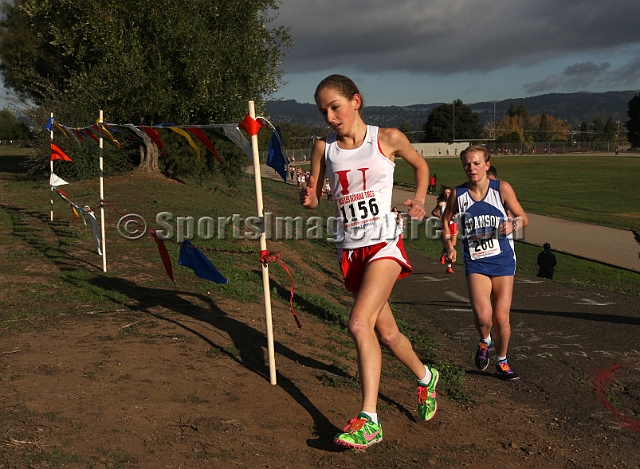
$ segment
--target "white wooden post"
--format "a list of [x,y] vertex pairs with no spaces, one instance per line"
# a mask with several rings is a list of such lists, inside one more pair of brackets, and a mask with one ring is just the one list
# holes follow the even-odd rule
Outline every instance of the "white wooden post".
[[[262,273],[267,334],[270,380],[272,385],[277,385],[274,348],[272,314],[270,295],[270,284],[268,268],[268,264],[262,264]],[[252,135],[251,138],[257,204],[257,215],[264,221],[261,176],[257,135]],[[260,251],[266,251],[266,237],[264,225],[260,237]],[[249,101],[248,105],[250,118],[256,119],[254,101]]]
[[106,238],[105,235],[105,212],[103,203],[104,199],[104,187],[103,154],[103,133],[102,129],[103,117],[103,110],[99,110],[99,117],[98,126],[100,131],[99,144],[99,182],[101,225],[101,239],[103,272],[107,272]]
[[[54,221],[54,190],[53,186],[50,186],[50,221]],[[54,166],[53,159],[50,158],[50,181],[52,177],[54,172]],[[52,123],[50,133],[50,148],[53,141],[53,125]],[[52,121],[53,119],[53,113],[50,114]],[[51,149],[50,152],[51,154]]]

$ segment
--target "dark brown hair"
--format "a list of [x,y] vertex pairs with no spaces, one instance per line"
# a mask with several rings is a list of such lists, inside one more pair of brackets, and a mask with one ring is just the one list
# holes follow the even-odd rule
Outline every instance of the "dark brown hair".
[[315,101],[318,102],[320,92],[325,88],[331,88],[337,91],[341,95],[350,100],[357,94],[361,97],[361,105],[358,111],[361,112],[364,107],[364,99],[358,88],[351,79],[343,75],[333,74],[322,80],[318,85],[314,94]]

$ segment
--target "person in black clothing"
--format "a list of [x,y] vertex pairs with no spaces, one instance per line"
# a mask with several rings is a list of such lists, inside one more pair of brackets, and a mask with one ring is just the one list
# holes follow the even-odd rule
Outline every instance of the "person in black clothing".
[[539,267],[538,277],[552,279],[554,271],[554,267],[556,266],[556,259],[554,254],[550,250],[550,243],[544,243],[544,249],[538,256],[537,260],[537,264]]

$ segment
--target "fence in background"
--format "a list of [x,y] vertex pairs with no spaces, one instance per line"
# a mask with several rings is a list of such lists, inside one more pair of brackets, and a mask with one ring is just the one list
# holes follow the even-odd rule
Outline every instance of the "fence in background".
[[[495,155],[500,154],[514,155],[525,154],[538,154],[560,154],[606,152],[615,153],[616,147],[622,152],[630,150],[630,145],[627,141],[618,143],[614,142],[596,142],[574,143],[572,146],[570,142],[535,142],[530,146],[520,143],[501,143],[489,142],[484,145]],[[440,144],[412,144],[423,157],[453,157],[466,147],[468,143],[451,145],[444,143]],[[310,161],[311,148],[306,149],[284,150],[287,157],[292,161],[293,156],[296,164],[304,163],[306,154],[306,162]],[[265,150],[260,153],[260,162],[265,163],[269,152]]]

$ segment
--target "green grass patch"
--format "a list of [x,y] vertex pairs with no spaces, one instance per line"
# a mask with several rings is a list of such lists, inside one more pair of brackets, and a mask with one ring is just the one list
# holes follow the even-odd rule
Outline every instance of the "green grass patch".
[[[513,186],[524,209],[534,213],[625,229],[634,229],[640,231],[640,193],[635,189],[637,176],[640,172],[640,158],[627,156],[593,155],[528,156],[493,157],[491,161],[498,170],[500,179],[507,181]],[[453,187],[466,181],[460,160],[456,158],[441,159],[427,159],[431,174],[436,173],[438,189],[442,184]],[[395,172],[396,184],[414,187],[413,169],[402,160],[398,160]]]

